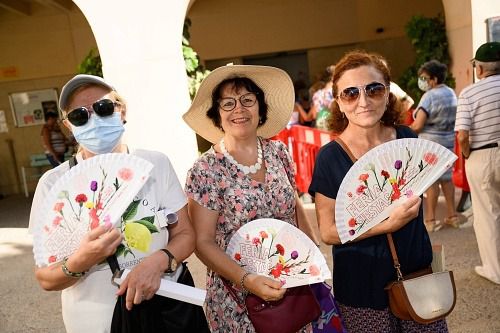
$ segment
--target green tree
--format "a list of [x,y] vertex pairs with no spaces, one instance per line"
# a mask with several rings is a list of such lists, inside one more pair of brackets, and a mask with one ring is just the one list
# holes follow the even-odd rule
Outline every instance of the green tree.
[[[415,63],[411,66],[407,68],[400,78],[398,84],[418,103],[423,93],[418,87],[418,70],[422,64],[433,59],[437,60],[445,64],[450,67],[451,59],[448,50],[448,43],[444,18],[441,14],[433,18],[428,18],[418,15],[412,17],[405,27],[407,36],[408,36],[414,48],[416,55]],[[449,69],[445,83],[453,89],[455,86],[455,80]]]

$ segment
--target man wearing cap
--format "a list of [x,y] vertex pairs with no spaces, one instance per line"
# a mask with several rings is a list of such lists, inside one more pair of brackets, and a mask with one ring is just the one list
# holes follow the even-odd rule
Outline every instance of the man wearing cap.
[[458,102],[455,129],[458,133],[458,142],[466,162],[465,168],[471,192],[474,221],[474,228],[478,244],[482,266],[475,266],[475,273],[495,283],[500,285],[500,146],[500,42],[488,42],[479,47],[472,62],[480,81],[464,88],[459,97]]

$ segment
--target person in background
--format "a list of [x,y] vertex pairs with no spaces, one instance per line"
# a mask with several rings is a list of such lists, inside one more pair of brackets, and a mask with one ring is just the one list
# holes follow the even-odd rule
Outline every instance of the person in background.
[[62,131],[58,123],[59,117],[58,113],[54,111],[49,111],[45,113],[45,123],[42,128],[41,133],[42,141],[46,156],[52,167],[56,167],[61,164],[64,160],[64,155],[68,148],[67,141],[66,137]]
[[[289,121],[294,102],[294,94],[292,82],[288,75],[280,69],[266,66],[228,65],[214,70],[204,79],[190,108],[183,117],[187,124],[199,135],[213,143],[212,148],[197,159],[187,175],[185,190],[189,199],[188,205],[190,216],[196,232],[196,254],[207,267],[207,282],[206,313],[212,332],[256,332],[245,309],[241,304],[247,291],[267,301],[280,300],[286,292],[279,282],[264,276],[249,273],[225,252],[231,238],[238,229],[250,221],[261,218],[275,218],[297,226],[318,244],[296,191],[293,162],[287,148],[282,142],[268,139],[283,129]],[[228,288],[233,288],[239,301],[234,298]],[[301,331],[310,332],[310,325]],[[233,285],[229,286],[222,279]]]
[[390,251],[386,234],[392,233],[403,273],[405,275],[430,267],[432,259],[432,250],[429,236],[424,226],[421,199],[416,196],[410,198],[391,213],[389,217],[352,241],[341,244],[335,221],[335,209],[337,194],[343,179],[355,162],[371,149],[389,141],[404,138],[413,138],[417,135],[406,126],[397,125],[401,120],[401,109],[395,96],[389,92],[390,76],[388,68],[380,60],[379,56],[362,51],[353,51],[348,53],[336,64],[332,82],[335,99],[331,107],[332,115],[330,126],[332,131],[339,134],[338,138],[322,147],[317,157],[309,193],[315,197],[316,213],[321,237],[324,243],[333,245],[333,286],[335,297],[338,302],[347,332],[395,333],[400,332],[448,332],[445,320],[441,320],[425,325],[396,318],[389,309],[388,296],[384,288],[397,277]]
[[[432,60],[423,64],[419,70],[418,86],[424,93],[414,113],[414,122],[409,126],[418,134],[420,138],[435,142],[447,148],[453,152],[454,150],[455,136],[454,127],[456,115],[457,99],[454,91],[444,83],[447,75],[447,66],[436,60]],[[450,167],[425,193],[424,202],[425,224],[428,231],[431,232],[440,230],[445,224],[456,228],[460,226],[455,206],[455,188],[451,180],[452,174],[452,170]],[[447,215],[444,219],[444,224],[435,218],[437,204],[441,186],[445,198]]]
[[[194,251],[195,237],[188,215],[186,198],[169,159],[162,153],[144,150],[131,150],[122,140],[127,110],[126,103],[110,84],[98,76],[80,74],[68,81],[61,91],[59,106],[65,116],[64,123],[73,134],[80,147],[73,161],[78,163],[100,154],[111,153],[131,154],[145,159],[154,164],[150,177],[136,196],[140,203],[135,214],[136,219],[153,217],[152,223],[157,230],[146,238],[150,240],[147,250],[135,240],[149,230],[142,228],[131,228],[123,237],[121,227],[109,229],[102,225],[90,230],[81,242],[77,250],[61,262],[35,269],[35,276],[42,288],[48,290],[62,291],[61,295],[63,320],[68,333],[109,333],[117,295],[126,295],[126,305],[127,309],[152,298],[160,286],[160,280],[166,271],[170,274],[168,278],[175,281],[183,271],[176,266]],[[42,205],[53,185],[71,168],[68,161],[43,174],[39,182],[32,203],[29,225],[30,233],[41,229],[36,225],[47,222],[40,219],[40,212],[47,208]],[[129,250],[116,255],[121,269],[126,267],[132,269],[118,290],[111,283],[112,272],[105,259],[114,253],[122,241]],[[177,212],[178,222],[172,225],[161,224],[157,215],[166,212]]]
[[500,284],[500,146],[500,42],[489,42],[480,46],[476,52],[473,61],[479,81],[463,89],[459,96],[458,101],[455,129],[458,133],[458,142],[463,155],[466,160],[465,169],[471,193],[474,219],[474,230],[476,235],[482,266],[475,266],[475,272],[482,277],[496,284]]
[[330,117],[330,106],[334,98],[332,92],[332,82],[331,82],[334,69],[334,65],[330,65],[325,69],[324,74],[321,80],[324,82],[324,86],[320,89],[316,91],[312,97],[312,104],[311,108],[309,112],[311,120],[314,120],[314,127],[323,130],[328,130],[328,120]]

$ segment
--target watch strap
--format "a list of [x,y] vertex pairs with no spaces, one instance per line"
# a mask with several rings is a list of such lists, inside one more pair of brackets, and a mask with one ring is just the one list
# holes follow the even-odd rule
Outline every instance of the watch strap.
[[163,252],[167,255],[169,259],[167,269],[166,268],[165,273],[171,273],[173,272],[172,267],[172,263],[175,258],[171,252],[167,249],[163,248],[159,250],[163,251]]

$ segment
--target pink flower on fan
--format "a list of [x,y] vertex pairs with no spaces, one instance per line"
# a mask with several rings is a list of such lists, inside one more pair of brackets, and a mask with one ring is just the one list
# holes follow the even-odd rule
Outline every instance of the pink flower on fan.
[[361,174],[358,179],[361,181],[366,182],[369,177],[369,174],[368,174],[364,173],[366,174]]
[[131,169],[127,168],[123,168],[118,171],[118,177],[125,181],[130,181],[133,177],[133,172]]
[[99,219],[97,215],[97,210],[95,209],[91,209],[89,212],[89,217],[91,222],[90,225],[90,229],[92,230],[98,227],[99,225]]
[[313,276],[318,276],[320,275],[320,271],[318,267],[316,266],[318,265],[312,265],[309,267],[309,271],[312,277]]
[[358,195],[363,194],[364,194],[364,193],[367,188],[368,187],[364,185],[360,185],[356,190],[356,192]]
[[254,237],[252,240],[252,245],[253,243],[256,247],[257,246],[261,244],[261,240],[257,237]]
[[64,219],[60,216],[56,216],[52,222],[53,226],[56,227],[61,224],[59,223]]
[[57,202],[54,206],[53,210],[59,212],[61,212],[64,206],[64,203],[62,202]]
[[55,261],[56,263],[57,257],[53,255],[49,257],[48,260],[49,263],[54,263]]
[[425,153],[423,158],[425,162],[426,162],[430,165],[434,165],[438,162],[438,158],[436,154],[428,152],[429,153]]
[[261,238],[263,239],[267,239],[268,238],[268,234],[264,231],[260,231],[259,233]]

